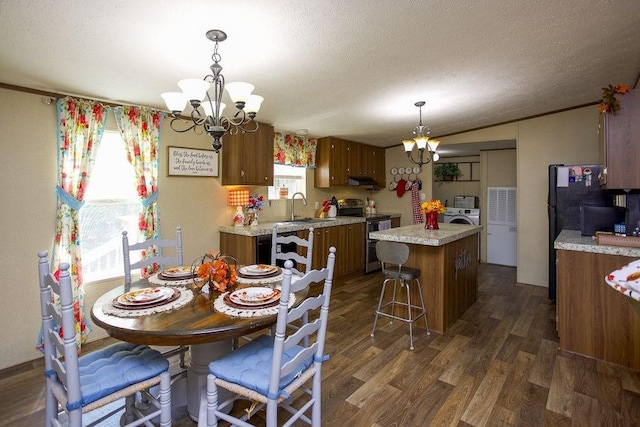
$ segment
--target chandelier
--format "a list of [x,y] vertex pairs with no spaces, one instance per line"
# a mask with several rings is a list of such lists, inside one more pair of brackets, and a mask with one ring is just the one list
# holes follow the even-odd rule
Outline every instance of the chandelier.
[[[414,139],[407,139],[402,141],[409,161],[421,167],[433,160],[434,162],[439,159],[439,155],[436,151],[440,141],[429,139],[430,129],[422,124],[422,113],[421,109],[425,105],[424,101],[415,102],[415,106],[419,108],[419,123],[413,130]],[[414,145],[417,145],[418,150],[418,160],[413,159],[413,151]]]
[[[225,84],[225,80],[220,63],[221,57],[218,51],[218,44],[227,39],[227,34],[220,30],[209,30],[205,36],[216,44],[212,56],[213,63],[210,67],[211,72],[202,79],[184,79],[179,81],[178,85],[183,92],[169,92],[160,94],[171,112],[170,127],[177,132],[186,132],[193,129],[195,133],[201,134],[203,130],[213,138],[212,146],[216,153],[222,148],[221,138],[225,133],[236,134],[240,131],[252,133],[257,131],[259,126],[254,120],[263,100],[262,96],[251,94],[255,86],[244,82],[232,82]],[[231,119],[222,115],[226,105],[222,101],[223,90],[226,89],[237,110]],[[190,117],[191,123],[185,123],[179,116],[186,107],[188,101],[192,108]]]

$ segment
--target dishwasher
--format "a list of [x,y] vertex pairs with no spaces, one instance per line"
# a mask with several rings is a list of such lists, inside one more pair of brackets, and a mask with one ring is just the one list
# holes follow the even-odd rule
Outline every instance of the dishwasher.
[[[271,262],[272,234],[268,235],[256,236],[256,264],[270,264]],[[284,253],[297,252],[297,246],[294,242],[290,244],[278,244],[276,249],[277,253],[286,252]],[[277,234],[280,236],[286,236],[297,235],[297,232],[285,232]],[[284,260],[277,260],[276,265],[284,268]],[[294,267],[296,267],[296,263],[292,260],[294,263]]]

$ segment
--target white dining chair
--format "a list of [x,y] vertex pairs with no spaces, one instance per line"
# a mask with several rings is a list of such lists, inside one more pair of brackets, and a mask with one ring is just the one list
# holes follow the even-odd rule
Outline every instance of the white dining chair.
[[[308,235],[307,239],[293,235],[284,236],[278,234],[278,229],[277,224],[273,226],[272,232],[271,265],[276,265],[278,260],[284,261],[288,260],[292,260],[296,263],[292,269],[293,273],[299,276],[310,271],[312,267],[313,251],[313,244],[314,230],[311,226],[308,230]],[[283,252],[282,248],[294,243],[297,247],[297,252]],[[303,271],[301,265],[305,266]]]
[[[321,427],[321,364],[329,357],[324,354],[325,341],[336,249],[331,246],[327,260],[327,266],[321,270],[311,270],[292,283],[293,263],[290,259],[285,262],[275,336],[262,335],[228,355],[210,363],[206,389],[202,392],[200,417],[206,417],[206,426],[217,426],[218,420],[223,420],[238,426],[252,426],[247,422],[257,411],[266,407],[266,427],[273,427],[291,424],[297,420],[301,420],[315,427]],[[290,293],[299,292],[315,283],[324,283],[322,292],[316,296],[309,296],[292,309],[288,307]],[[235,399],[247,399],[254,402],[239,418],[229,414]],[[287,328],[291,322],[298,322],[305,317],[316,319],[294,329]],[[230,391],[233,396],[223,401],[218,401],[219,387]],[[278,419],[278,407],[283,407],[290,416],[286,421]],[[310,344],[305,346],[305,336]]]
[[[160,426],[171,426],[171,380],[169,372],[169,362],[156,350],[144,345],[120,342],[79,357],[76,342],[76,327],[72,286],[68,263],[60,263],[57,279],[50,271],[47,251],[38,252],[38,265],[43,333],[46,388],[45,426],[59,426],[59,415],[65,413],[69,427],[81,427],[83,423],[82,415],[122,399],[123,403],[90,425],[97,425],[124,408],[120,424],[130,426],[147,425],[152,420],[159,417]],[[148,389],[160,385],[157,394],[152,394]]]
[[[160,266],[183,266],[183,255],[182,230],[179,225],[176,229],[176,239],[152,239],[129,245],[128,236],[127,230],[122,232],[123,258],[125,285],[130,285],[132,281],[131,271],[157,264]],[[188,346],[178,346],[167,350],[163,350],[162,354],[167,357],[178,355],[181,369],[186,367],[185,359]],[[141,259],[135,263],[131,263],[131,252],[146,250],[151,246],[155,246],[159,248],[159,254],[151,257]],[[175,247],[175,256],[164,256],[162,249]]]
[[[125,285],[131,284],[132,280],[131,271],[157,264],[160,266],[182,266],[183,262],[182,227],[176,227],[176,239],[149,239],[145,241],[133,244],[129,244],[128,235],[127,231],[122,232],[123,257]],[[147,250],[152,246],[156,246],[160,254],[146,258],[141,258],[138,262],[131,263],[131,252]],[[163,256],[163,248],[175,248],[175,256]]]

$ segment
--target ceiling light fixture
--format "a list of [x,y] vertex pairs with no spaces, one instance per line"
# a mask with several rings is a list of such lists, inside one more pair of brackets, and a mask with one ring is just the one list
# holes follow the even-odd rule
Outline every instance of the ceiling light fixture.
[[[209,30],[205,36],[216,44],[212,56],[213,63],[210,67],[211,72],[202,79],[183,79],[177,83],[183,92],[168,92],[161,95],[171,113],[172,119],[170,123],[171,128],[177,132],[186,132],[193,129],[195,133],[201,134],[203,128],[213,139],[212,147],[217,153],[222,147],[221,138],[225,133],[236,134],[240,131],[252,133],[257,131],[259,126],[254,120],[264,98],[258,95],[251,94],[255,86],[244,82],[231,82],[226,85],[220,63],[221,57],[218,51],[218,44],[227,39],[227,34],[220,30]],[[238,110],[231,119],[221,115],[226,106],[222,101],[222,95],[225,88]],[[192,107],[191,118],[191,124],[186,128],[179,128],[184,124],[179,115],[186,107],[188,101]],[[208,92],[213,86],[213,94]]]
[[[421,109],[425,105],[424,101],[415,102],[415,106],[419,108],[419,123],[413,130],[414,137],[411,139],[403,140],[403,145],[409,161],[421,167],[433,160],[434,162],[439,159],[439,155],[436,151],[440,141],[438,140],[429,140],[430,129],[422,124],[422,113]],[[419,157],[417,161],[413,157],[412,152],[414,145],[417,145]],[[425,150],[426,152],[426,159],[425,156]]]

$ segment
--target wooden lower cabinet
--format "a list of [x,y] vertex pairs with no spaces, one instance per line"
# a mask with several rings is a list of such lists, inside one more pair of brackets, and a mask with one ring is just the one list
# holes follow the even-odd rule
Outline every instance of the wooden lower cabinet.
[[629,257],[564,250],[557,250],[557,329],[559,337],[559,349],[565,351],[617,364],[640,371],[640,304],[610,287],[603,279],[607,274],[635,260]]
[[347,225],[328,227],[315,229],[314,238],[313,269],[320,269],[325,267],[329,250],[332,246],[336,248],[336,262],[334,272],[334,277],[339,277],[358,272],[362,272],[364,259],[364,223],[356,223]]
[[[365,223],[352,224],[319,228],[314,229],[313,260],[312,269],[320,269],[326,266],[330,246],[336,247],[336,263],[333,277],[339,277],[357,272],[362,272],[364,259],[364,237]],[[256,237],[244,236],[231,233],[220,232],[220,249],[223,254],[229,254],[235,257],[241,265],[256,264]],[[308,239],[308,230],[297,231],[298,236],[304,239]]]

